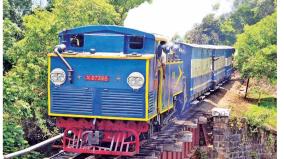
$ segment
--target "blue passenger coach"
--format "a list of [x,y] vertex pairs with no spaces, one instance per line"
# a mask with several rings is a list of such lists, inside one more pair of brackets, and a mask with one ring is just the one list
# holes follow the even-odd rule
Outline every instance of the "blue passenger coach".
[[176,43],[176,54],[180,57],[183,62],[184,75],[185,83],[184,92],[186,92],[186,97],[188,102],[191,102],[205,92],[209,90],[214,89],[219,83],[229,79],[232,73],[232,55],[234,52],[234,48],[227,46],[206,45],[202,45],[181,43]]

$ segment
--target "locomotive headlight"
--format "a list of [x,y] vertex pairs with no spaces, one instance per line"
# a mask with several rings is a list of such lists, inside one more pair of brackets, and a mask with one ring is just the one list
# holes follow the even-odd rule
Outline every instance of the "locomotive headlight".
[[50,80],[51,80],[53,84],[57,85],[61,85],[65,82],[66,78],[66,75],[63,69],[59,68],[56,68],[52,70],[50,74]]
[[127,81],[128,85],[133,89],[139,89],[143,86],[144,82],[144,77],[141,73],[137,72],[133,72],[128,76]]

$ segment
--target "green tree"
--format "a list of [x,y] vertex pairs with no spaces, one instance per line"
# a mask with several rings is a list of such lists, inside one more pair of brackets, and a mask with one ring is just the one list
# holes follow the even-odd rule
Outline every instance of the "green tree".
[[32,0],[4,0],[3,3],[3,18],[7,18],[11,20],[12,22],[18,24],[16,25],[21,26],[22,24],[22,16],[26,15],[30,13],[31,13],[32,5]]
[[4,52],[3,57],[3,62],[4,72],[7,72],[12,66],[12,65],[9,61],[8,56],[7,58],[6,52],[9,48],[13,47],[14,43],[23,37],[23,31],[18,27],[16,23],[14,23],[10,20],[9,19],[5,19],[3,25],[3,48]]
[[276,1],[274,0],[237,0],[234,2],[233,11],[229,14],[228,18],[225,18],[224,21],[221,26],[222,34],[224,34],[224,39],[223,43],[229,45],[233,45],[236,41],[236,36],[244,31],[244,26],[247,25],[252,25],[256,23],[268,15],[272,14],[276,7]]
[[177,33],[175,33],[173,37],[172,36],[171,41],[182,42],[183,40],[183,38]]
[[245,26],[244,33],[237,36],[237,41],[235,46],[238,51],[235,58],[236,62],[236,66],[240,72],[243,77],[260,79],[263,78],[268,78],[273,85],[276,81],[277,76],[276,70],[277,52],[276,48],[277,42],[277,25],[276,18],[277,14],[275,11],[273,14],[264,18],[260,21],[254,25],[250,26]]
[[[119,13],[116,12],[115,7],[106,0],[84,0],[80,1],[74,0],[54,0],[50,9],[50,11],[41,9],[34,10],[33,14],[29,15],[23,17],[23,23],[25,35],[24,38],[14,44],[11,48],[7,50],[6,57],[13,66],[14,67],[5,74],[3,83],[4,89],[3,97],[4,105],[4,131],[4,135],[9,135],[8,130],[11,129],[7,123],[13,122],[13,124],[21,127],[15,127],[19,132],[19,137],[10,137],[4,144],[4,153],[8,153],[22,148],[27,146],[26,142],[21,140],[26,140],[31,144],[38,142],[51,136],[57,132],[53,125],[54,119],[47,116],[47,53],[52,52],[54,46],[58,44],[58,33],[65,29],[84,25],[105,24],[121,24],[122,20]],[[20,144],[12,144],[17,142],[20,136],[21,138]],[[22,130],[24,131],[24,135],[21,134]],[[10,149],[12,145],[14,148]]]
[[3,36],[3,43],[4,43],[3,47],[4,51],[6,51],[10,48],[12,47],[15,42],[23,37],[23,33],[21,29],[14,23],[10,20],[9,19],[5,19],[3,25],[3,31],[4,35]]
[[114,7],[116,11],[120,16],[121,21],[120,22],[118,25],[122,25],[123,23],[123,22],[127,16],[128,11],[133,8],[137,7],[141,4],[146,1],[150,3],[153,1],[151,0],[109,0],[110,4],[112,4]]
[[236,28],[234,27],[234,23],[232,19],[229,18],[221,22],[220,28],[221,30],[221,34],[223,35],[223,39],[221,39],[221,43],[227,45],[231,45],[235,42],[236,38],[237,33],[238,35]]
[[215,11],[219,10],[220,6],[220,3],[216,3],[212,5],[212,9]]
[[244,25],[252,25],[256,23],[260,20],[268,15],[272,14],[276,7],[276,0],[234,0],[233,10],[229,13],[227,13],[218,17],[214,17],[214,15],[210,14],[205,17],[204,18],[201,24],[195,25],[193,29],[187,32],[185,38],[189,42],[204,44],[218,44],[233,45],[236,41],[236,35],[241,34],[244,30]]
[[191,31],[187,32],[185,36],[186,42],[192,43],[205,44],[219,44],[221,34],[219,25],[220,25],[219,19],[215,18],[215,16],[214,14],[210,14],[203,18],[203,19],[201,24],[197,25],[195,25],[193,29]]
[[7,50],[12,47],[15,42],[23,38],[22,23],[21,15],[22,16],[31,13],[31,8],[32,4],[31,0],[4,0],[3,3],[3,16],[4,20],[3,27],[4,37],[3,35],[4,45],[4,57],[3,59],[4,73],[8,71],[12,66],[6,54]]

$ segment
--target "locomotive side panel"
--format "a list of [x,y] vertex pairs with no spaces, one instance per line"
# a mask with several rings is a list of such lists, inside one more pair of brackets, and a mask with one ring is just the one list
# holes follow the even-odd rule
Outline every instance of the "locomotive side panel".
[[181,61],[173,61],[171,62],[167,62],[166,67],[166,75],[164,81],[160,83],[162,88],[161,94],[162,98],[160,107],[159,108],[161,113],[173,108],[174,104],[173,103],[173,97],[183,92],[183,65],[182,67],[183,62]]
[[183,92],[183,78],[184,74],[183,67],[183,62],[181,61],[176,62],[169,63],[170,65],[170,72],[169,76],[170,76],[172,82],[171,82],[172,84],[170,88],[173,95],[174,96],[175,96]]
[[149,60],[149,68],[147,68],[149,71],[149,88],[148,92],[149,96],[148,105],[148,118],[151,119],[156,116],[158,112],[157,111],[157,91],[158,87],[156,82],[155,84],[156,77],[155,73],[156,65],[156,61],[154,57],[153,59]]
[[177,55],[183,62],[183,76],[182,74],[183,81],[182,86],[183,84],[183,92],[186,97],[187,101],[191,100],[192,95],[191,97],[192,91],[190,90],[191,74],[191,68],[192,62],[191,64],[192,54],[192,47],[189,46],[189,45],[182,43],[177,43],[178,47],[175,51]]

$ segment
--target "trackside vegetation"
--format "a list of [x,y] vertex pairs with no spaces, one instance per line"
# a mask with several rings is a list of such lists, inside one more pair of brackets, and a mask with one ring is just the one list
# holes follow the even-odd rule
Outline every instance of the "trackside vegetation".
[[[37,143],[48,138],[54,134],[58,134],[58,130],[54,128],[54,119],[47,116],[47,53],[52,52],[54,47],[58,42],[58,33],[64,29],[85,25],[105,24],[116,25],[122,24],[129,10],[141,4],[145,0],[130,0],[126,2],[119,0],[83,0],[79,1],[75,0],[56,0],[50,1],[46,8],[38,8],[32,9],[31,1],[27,0],[4,0],[4,80],[3,84],[4,92],[3,96],[4,104],[4,139],[4,154],[11,153]],[[40,154],[36,152],[20,158],[41,158]]]
[[[201,23],[195,25],[195,27],[187,32],[184,38],[185,41],[193,43],[231,45],[235,47],[237,51],[234,56],[234,64],[236,71],[240,72],[241,77],[246,81],[247,89],[245,96],[248,99],[242,99],[249,101],[248,108],[245,108],[247,113],[235,114],[239,111],[232,113],[236,116],[240,117],[242,116],[247,117],[252,125],[262,126],[267,125],[276,128],[276,114],[277,110],[276,103],[276,89],[273,91],[267,91],[268,87],[276,88],[277,74],[277,19],[276,0],[235,0],[233,6],[232,12],[218,16],[213,13],[204,17]],[[213,6],[213,10],[218,10],[218,4]],[[251,85],[249,81],[255,82]]]
[[258,82],[253,86],[247,98],[257,99],[257,101],[249,107],[247,111],[244,115],[248,118],[249,123],[256,126],[266,126],[276,128],[277,123],[276,119],[277,119],[276,113],[277,115],[276,97],[266,91],[267,87],[261,85],[262,81],[267,81],[267,85],[275,86],[277,78],[277,42],[276,33],[277,29],[276,16],[276,11],[271,15],[267,16],[254,25],[249,26],[245,26],[244,33],[237,36],[237,40],[234,46],[238,49],[238,53],[235,57],[236,67],[242,75],[243,77],[248,79],[251,78]]

